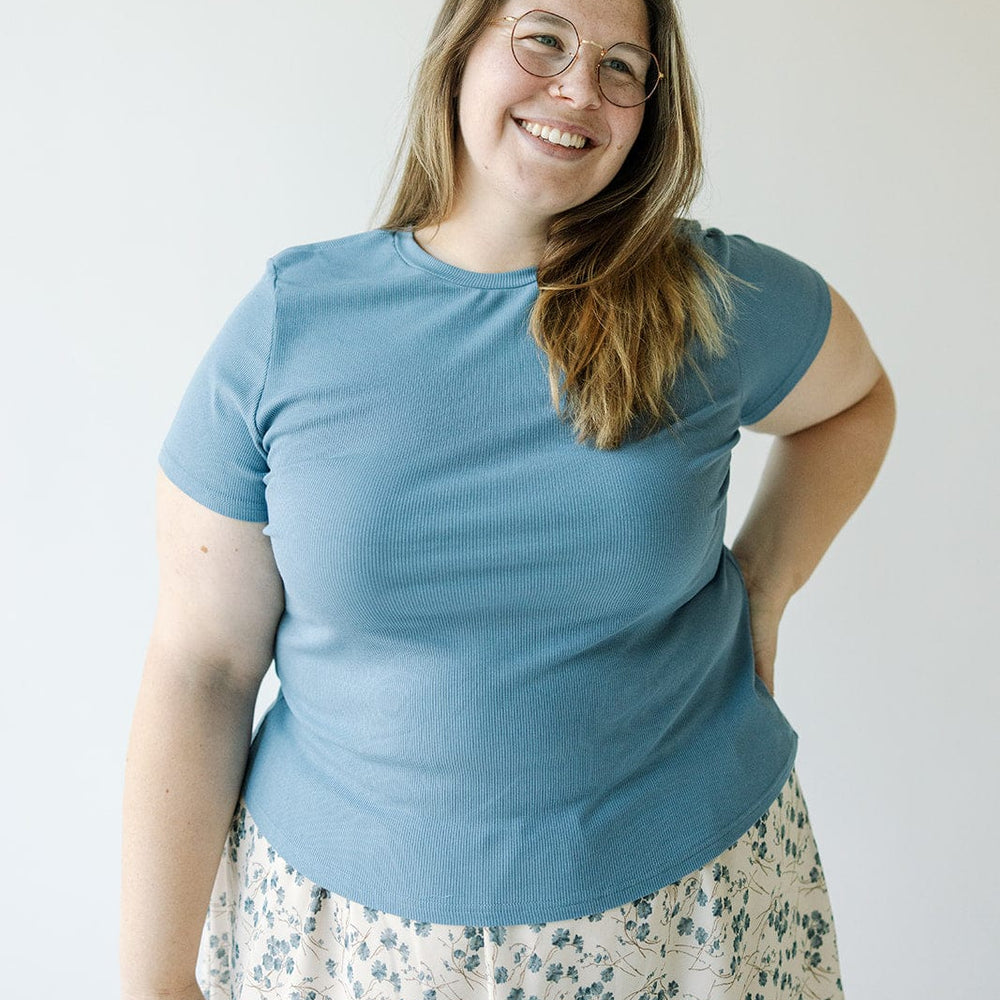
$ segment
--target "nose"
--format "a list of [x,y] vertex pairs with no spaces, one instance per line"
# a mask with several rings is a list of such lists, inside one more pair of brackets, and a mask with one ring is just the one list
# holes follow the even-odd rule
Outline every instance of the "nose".
[[601,103],[602,97],[598,83],[597,64],[584,48],[590,42],[583,42],[570,66],[550,81],[550,94],[555,97],[570,101],[580,107],[596,107]]

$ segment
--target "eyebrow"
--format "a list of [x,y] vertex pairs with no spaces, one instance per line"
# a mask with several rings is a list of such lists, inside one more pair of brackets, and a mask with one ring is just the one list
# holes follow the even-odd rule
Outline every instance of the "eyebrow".
[[534,10],[536,14],[540,15],[540,19],[556,26],[561,21],[566,21],[570,19],[552,12],[538,9],[540,10]]
[[[562,22],[569,21],[575,27],[579,37],[579,31],[572,19],[564,15],[560,15],[554,12],[536,8],[532,12],[539,15],[539,19],[554,26],[558,26]],[[646,49],[648,46],[635,42],[628,42],[624,39],[620,39],[612,44],[617,44],[624,42]],[[508,15],[516,18],[523,15]],[[530,11],[526,11],[522,13],[527,13]]]

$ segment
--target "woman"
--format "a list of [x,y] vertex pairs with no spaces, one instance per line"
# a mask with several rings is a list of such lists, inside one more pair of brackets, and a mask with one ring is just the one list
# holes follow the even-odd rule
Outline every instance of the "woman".
[[[417,87],[397,198],[383,229],[279,252],[229,319],[191,382],[159,458],[160,601],[133,725],[126,779],[122,962],[124,997],[718,997],[841,996],[835,937],[823,873],[793,765],[798,737],[773,701],[773,668],[780,615],[874,481],[895,420],[890,384],[849,306],[813,269],[778,250],[685,219],[701,175],[696,106],[676,11],[671,0],[560,0],[545,11],[483,0],[447,0],[435,26]],[[722,544],[729,456],[743,425],[776,436],[761,487],[731,551]],[[282,691],[252,738],[254,697],[274,654]]]

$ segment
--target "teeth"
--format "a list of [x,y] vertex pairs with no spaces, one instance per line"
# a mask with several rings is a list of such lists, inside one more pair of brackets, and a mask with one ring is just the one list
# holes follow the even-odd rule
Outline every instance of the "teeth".
[[588,140],[583,136],[570,133],[561,133],[558,129],[526,121],[519,121],[520,126],[533,135],[541,138],[553,144],[560,145],[567,148],[583,148]]

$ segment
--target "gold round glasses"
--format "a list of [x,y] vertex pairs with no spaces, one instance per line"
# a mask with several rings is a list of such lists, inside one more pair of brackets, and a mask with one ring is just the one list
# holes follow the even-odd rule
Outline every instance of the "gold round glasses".
[[510,15],[496,19],[491,23],[511,26],[511,50],[518,65],[531,75],[544,78],[557,76],[572,66],[584,44],[595,45],[602,52],[597,69],[598,86],[604,98],[618,107],[636,107],[650,98],[664,76],[654,53],[640,46],[620,41],[607,49],[590,40],[581,40],[574,24],[562,16],[545,10],[535,9],[516,17]]

